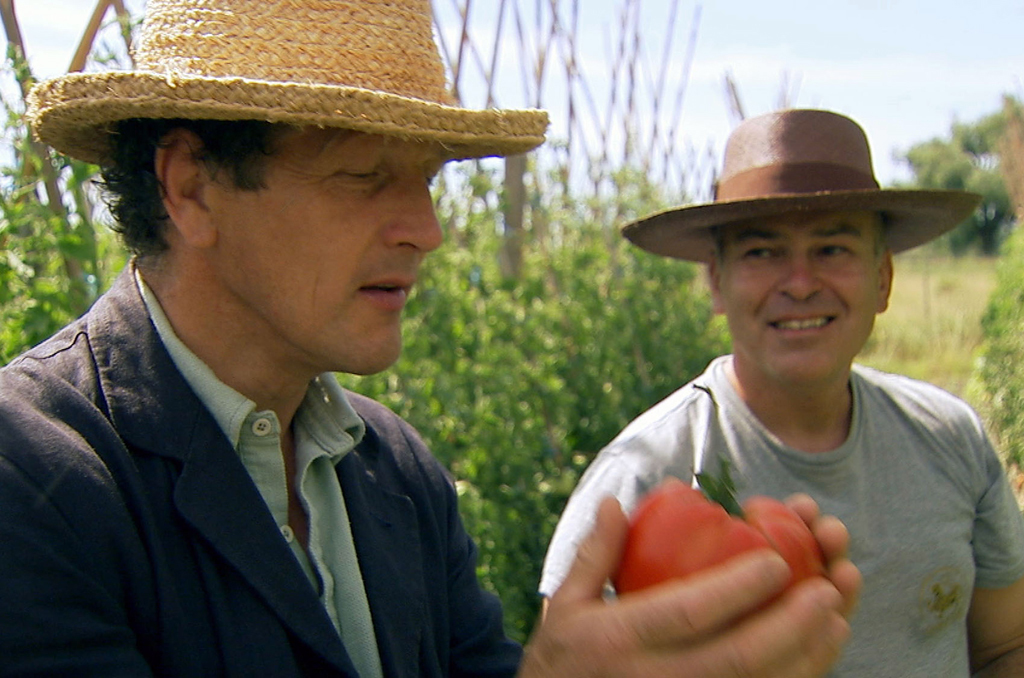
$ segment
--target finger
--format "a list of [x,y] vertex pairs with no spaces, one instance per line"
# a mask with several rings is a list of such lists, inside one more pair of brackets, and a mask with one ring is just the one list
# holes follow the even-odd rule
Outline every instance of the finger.
[[700,650],[694,659],[701,661],[700,671],[693,669],[693,675],[710,675],[728,677],[751,676],[775,676],[789,678],[805,678],[822,675],[837,659],[850,633],[849,624],[839,612],[843,600],[838,591],[823,579],[806,580],[790,591],[768,609],[744,621],[731,632],[724,634]]
[[806,494],[795,494],[787,498],[786,504],[800,516],[808,526],[821,546],[827,561],[845,556],[849,543],[849,534],[845,525],[836,517],[829,515],[821,515],[819,507],[813,498]]
[[811,496],[804,493],[798,493],[790,496],[785,500],[785,504],[797,513],[804,521],[808,526],[812,526],[821,513],[817,503]]
[[635,675],[659,675],[700,676],[704,678],[734,678],[756,676],[763,678],[808,678],[822,676],[838,658],[842,646],[849,637],[849,625],[836,609],[842,602],[839,593],[822,578],[801,583],[768,608],[715,635],[694,643],[681,643],[652,652],[632,654],[625,663]]
[[611,497],[605,497],[599,505],[594,526],[588,536],[580,543],[573,563],[563,583],[551,598],[549,615],[562,605],[569,606],[584,601],[600,599],[606,582],[614,573],[621,558],[628,530],[628,521],[617,501]]
[[822,516],[813,525],[813,534],[821,546],[827,565],[827,575],[846,601],[845,614],[850,618],[856,609],[862,584],[862,576],[858,569],[846,556],[849,545],[849,533],[843,522],[832,516]]
[[848,559],[842,559],[830,564],[828,572],[828,577],[841,595],[844,601],[843,614],[849,619],[854,615],[859,601],[859,597],[863,583],[862,575],[858,568]]
[[812,533],[822,549],[827,563],[845,557],[849,546],[849,533],[846,527],[839,519],[832,516],[822,516],[811,524]]
[[[815,517],[808,523],[821,548],[827,564],[827,575],[845,600],[844,613],[847,618],[851,617],[857,606],[863,577],[854,564],[847,559],[850,537],[848,529],[838,518],[829,515]],[[817,505],[806,495],[795,495],[786,501],[806,519],[817,513]]]
[[783,589],[791,574],[784,560],[774,551],[765,549],[747,553],[732,559],[722,565],[683,579],[669,582],[620,597],[614,607],[619,626],[633,637],[624,644],[650,648],[677,647],[681,644],[693,643],[725,628],[764,604]]
[[[756,668],[765,666],[764,675],[793,677],[820,676],[837,660],[850,634],[850,625],[842,613],[845,602],[840,592],[825,579],[816,578],[804,581],[789,591],[773,606],[748,622],[736,644],[739,675],[759,675]],[[742,673],[750,666],[750,673]]]

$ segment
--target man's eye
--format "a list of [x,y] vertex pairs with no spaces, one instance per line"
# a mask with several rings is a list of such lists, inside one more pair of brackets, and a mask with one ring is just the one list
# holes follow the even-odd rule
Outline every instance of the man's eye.
[[762,259],[770,257],[772,254],[772,250],[767,247],[748,248],[743,254],[743,258],[750,259]]
[[387,185],[389,178],[388,174],[385,170],[377,169],[365,171],[345,171],[340,175],[342,180],[350,184],[355,188],[376,191]]

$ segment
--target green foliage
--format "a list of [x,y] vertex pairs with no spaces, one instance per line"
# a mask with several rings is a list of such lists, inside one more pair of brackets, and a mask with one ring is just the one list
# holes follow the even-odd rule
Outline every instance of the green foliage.
[[[21,106],[2,99],[5,135],[11,153],[0,169],[0,364],[4,364],[27,348],[41,341],[86,310],[105,285],[112,271],[120,268],[124,258],[111,233],[94,221],[90,182],[95,168],[76,161],[55,161],[45,147],[32,142],[24,122]],[[12,54],[7,64],[21,82],[31,82],[31,76],[21,59]]]
[[1024,467],[1024,405],[1024,363],[1020,360],[1024,352],[1024,234],[1018,228],[1007,242],[1006,251],[999,261],[996,286],[982,320],[984,339],[982,358],[978,370],[986,401],[986,419],[1008,460]]
[[608,222],[591,222],[589,214],[645,212],[657,206],[650,185],[625,173],[616,200],[576,203],[566,197],[560,204],[534,208],[519,280],[504,279],[497,263],[503,243],[497,206],[503,201],[479,199],[501,191],[485,171],[462,176],[472,199],[449,189],[439,212],[449,226],[449,243],[426,262],[418,291],[408,306],[403,356],[389,372],[365,378],[342,377],[343,383],[380,400],[411,422],[455,477],[467,526],[481,548],[479,573],[484,584],[504,599],[508,633],[522,641],[528,635],[540,606],[535,591],[546,546],[565,501],[588,462],[629,420],[689,379],[727,347],[723,326],[712,320],[707,295],[695,288],[697,267],[648,255],[626,244]]
[[744,511],[736,497],[736,487],[731,475],[729,461],[723,457],[719,459],[719,474],[708,472],[699,472],[695,474],[699,489],[708,500],[722,506],[731,516],[744,517]]
[[1006,115],[1003,110],[970,123],[954,123],[948,139],[935,138],[912,146],[905,157],[915,177],[914,185],[919,188],[964,190],[979,193],[984,197],[982,204],[969,219],[945,236],[941,241],[954,255],[961,255],[976,247],[982,255],[996,255],[1014,224],[1014,215],[1009,194],[1000,171],[1000,150],[1006,123]]

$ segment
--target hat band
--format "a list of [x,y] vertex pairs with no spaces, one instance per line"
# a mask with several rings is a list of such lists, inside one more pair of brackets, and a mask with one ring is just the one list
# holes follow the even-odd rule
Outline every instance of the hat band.
[[738,173],[716,185],[715,200],[720,201],[769,197],[780,194],[816,193],[826,191],[865,190],[878,189],[879,185],[871,175],[849,166],[826,163],[790,163],[758,167]]

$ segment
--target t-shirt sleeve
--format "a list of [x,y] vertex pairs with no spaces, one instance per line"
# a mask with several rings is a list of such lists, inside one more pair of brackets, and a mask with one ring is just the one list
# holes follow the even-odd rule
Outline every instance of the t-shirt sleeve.
[[540,595],[551,596],[558,589],[572,565],[579,543],[592,531],[598,506],[604,497],[613,496],[618,499],[624,510],[628,512],[628,504],[634,503],[643,490],[632,469],[617,451],[607,449],[599,453],[585,473],[570,497],[561,515],[547,550],[543,566],[539,589]]
[[694,449],[701,446],[694,440],[695,432],[707,432],[713,412],[712,402],[688,384],[642,414],[629,425],[597,455],[582,477],[567,503],[554,532],[545,557],[539,589],[540,595],[551,596],[559,588],[570,570],[580,543],[591,532],[600,502],[607,496],[616,497],[627,516],[633,511],[643,496],[668,476],[675,476],[689,483],[693,477]]
[[600,452],[588,468],[568,501],[554,532],[545,557],[539,589],[540,595],[551,596],[558,589],[570,570],[580,543],[592,530],[598,507],[606,496],[616,497],[627,516],[636,506],[642,497],[669,474],[689,479],[688,467],[682,474],[678,464],[689,464],[681,460],[677,441],[629,438],[615,442]]
[[1003,466],[989,442],[984,438],[983,450],[987,487],[981,496],[976,509],[973,534],[973,544],[976,569],[976,586],[982,588],[1002,588],[1008,586],[1024,576],[1024,519],[1011,489]]

